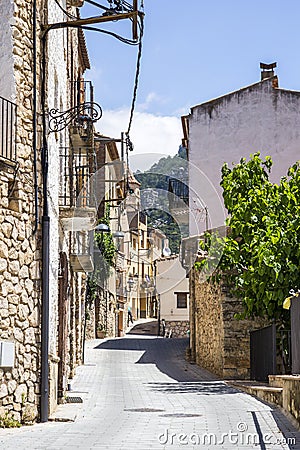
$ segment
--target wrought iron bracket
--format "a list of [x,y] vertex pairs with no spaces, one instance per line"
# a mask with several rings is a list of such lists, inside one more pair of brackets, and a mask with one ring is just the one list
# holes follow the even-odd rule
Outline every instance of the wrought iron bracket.
[[65,111],[60,111],[56,108],[51,109],[49,112],[49,132],[57,132],[61,131],[65,128],[72,123],[78,125],[82,125],[95,122],[102,117],[102,109],[99,104],[92,102],[86,102],[69,109]]

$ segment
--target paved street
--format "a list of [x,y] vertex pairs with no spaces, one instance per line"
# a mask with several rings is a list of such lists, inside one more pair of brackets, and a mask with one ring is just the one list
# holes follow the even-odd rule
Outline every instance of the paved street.
[[[76,378],[73,382],[70,396],[83,398],[83,403],[61,405],[56,417],[76,417],[74,422],[53,422],[9,430],[0,430],[0,449],[9,449],[118,449],[139,450],[158,449],[244,449],[300,449],[300,436],[280,412],[246,394],[229,387],[223,382],[213,378],[209,373],[185,361],[183,357],[187,343],[186,339],[168,339],[130,334],[123,338],[89,342],[86,351],[86,364],[78,368]],[[286,444],[286,439],[296,439],[296,445]]]

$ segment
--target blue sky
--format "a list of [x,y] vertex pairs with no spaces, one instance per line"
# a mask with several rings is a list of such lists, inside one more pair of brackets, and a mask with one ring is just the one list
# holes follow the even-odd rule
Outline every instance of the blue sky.
[[[145,14],[145,26],[141,72],[137,103],[137,119],[134,123],[132,133],[137,139],[139,145],[135,149],[136,153],[146,153],[152,148],[154,152],[175,154],[181,139],[180,116],[188,113],[190,107],[256,82],[260,79],[259,62],[277,62],[280,87],[300,91],[300,0],[225,0],[190,0],[186,1],[172,0],[144,0]],[[130,106],[134,79],[137,48],[123,44],[111,37],[96,33],[87,32],[86,37],[92,68],[85,76],[94,82],[96,99],[102,106],[104,112],[102,122],[98,127],[102,133],[119,133],[127,127],[128,110]],[[130,36],[130,24],[112,22],[104,28]],[[81,10],[82,16],[96,15],[102,12],[86,4]],[[107,2],[103,0],[99,3],[108,6]]]

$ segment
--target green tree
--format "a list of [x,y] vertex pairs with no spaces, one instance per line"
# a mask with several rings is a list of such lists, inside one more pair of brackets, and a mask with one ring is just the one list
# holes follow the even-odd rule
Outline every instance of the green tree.
[[[300,282],[299,278],[300,254],[300,179],[299,162],[292,166],[289,170],[287,176],[282,178],[279,185],[270,182],[269,176],[273,162],[269,156],[263,161],[257,153],[250,157],[249,161],[243,159],[231,169],[225,163],[222,169],[222,182],[224,202],[229,214],[227,224],[230,228],[230,234],[223,239],[223,253],[219,267],[219,271],[231,287],[232,293],[243,300],[245,308],[245,316],[262,316],[283,321],[288,320],[288,314],[282,307],[284,300],[288,295],[291,288],[298,290]],[[211,238],[202,246],[214,245]],[[208,267],[210,262],[206,260],[202,265]],[[217,238],[219,244],[221,238]]]

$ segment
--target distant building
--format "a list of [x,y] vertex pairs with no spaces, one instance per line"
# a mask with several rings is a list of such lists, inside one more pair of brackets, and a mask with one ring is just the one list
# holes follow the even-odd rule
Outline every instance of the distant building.
[[159,301],[160,321],[161,334],[164,330],[166,335],[170,335],[174,337],[187,337],[187,332],[189,329],[189,280],[186,276],[186,272],[181,266],[178,255],[173,255],[169,257],[162,257],[155,261],[156,271],[156,288]]
[[[239,162],[242,157],[248,158],[251,154],[259,151],[262,157],[270,155],[274,162],[271,178],[274,182],[278,182],[281,176],[286,175],[287,169],[299,159],[300,137],[299,125],[300,119],[300,92],[283,89],[278,87],[278,78],[274,74],[275,64],[269,65],[262,65],[261,81],[254,84],[196,106],[192,107],[190,113],[182,118],[184,138],[183,143],[188,149],[190,194],[189,198],[190,216],[190,235],[198,234],[207,227],[213,228],[224,224],[225,211],[223,209],[222,190],[220,186],[222,165],[226,162],[231,166]],[[207,207],[208,215],[207,224],[203,212],[203,206]]]

